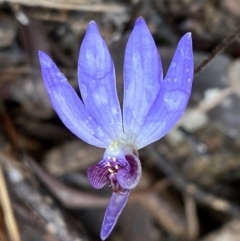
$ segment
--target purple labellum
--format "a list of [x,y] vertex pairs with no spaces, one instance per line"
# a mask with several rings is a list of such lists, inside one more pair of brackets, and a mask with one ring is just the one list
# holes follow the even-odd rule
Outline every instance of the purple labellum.
[[139,181],[141,174],[141,166],[140,161],[137,156],[132,154],[128,154],[123,158],[109,157],[100,161],[99,163],[93,166],[88,168],[88,177],[93,187],[98,189],[102,188],[106,183],[111,188],[113,192],[122,194],[126,192],[136,186]]

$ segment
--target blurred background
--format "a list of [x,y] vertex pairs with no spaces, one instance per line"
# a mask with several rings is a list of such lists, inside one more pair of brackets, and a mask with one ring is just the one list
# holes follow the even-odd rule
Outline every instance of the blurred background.
[[125,45],[137,16],[144,17],[160,51],[165,73],[179,40],[187,32],[192,32],[195,64],[196,69],[219,45],[226,48],[212,58],[204,69],[197,70],[193,85],[193,92],[187,109],[182,119],[172,131],[156,143],[140,151],[143,171],[140,183],[131,193],[128,203],[108,240],[113,241],[240,241],[240,231],[240,59],[240,40],[238,34],[240,15],[240,5],[238,0],[116,0],[10,0],[6,1],[0,0],[0,241],[98,241],[100,228],[111,192],[107,187],[100,190],[92,189],[85,172],[89,166],[101,160],[104,150],[86,144],[69,132],[56,115],[52,108],[43,86],[37,54],[38,50],[48,52],[79,94],[77,82],[77,61],[79,49],[87,25],[90,20],[95,20],[111,52],[115,64],[119,97],[122,102],[122,70]]

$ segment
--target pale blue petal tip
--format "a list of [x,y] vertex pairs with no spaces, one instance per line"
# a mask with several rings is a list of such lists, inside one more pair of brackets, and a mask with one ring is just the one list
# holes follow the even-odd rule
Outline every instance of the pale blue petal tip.
[[140,25],[138,24],[145,25],[146,25],[146,21],[145,20],[141,15],[140,18],[139,16],[135,22],[135,25]]
[[147,24],[144,18],[142,17],[138,17],[136,21],[135,22],[133,31],[136,31],[136,28],[139,32],[139,30],[144,29],[148,31],[150,33],[149,29],[148,28]]
[[182,42],[189,45],[192,45],[192,34],[193,33],[189,32],[187,33],[183,36],[179,42]]
[[99,30],[97,25],[95,21],[91,20],[88,25],[86,32],[86,33],[97,32],[99,33]]
[[39,61],[40,59],[40,64],[42,68],[47,69],[52,68],[54,65],[55,67],[55,65],[51,58],[46,53],[42,51],[38,51]]
[[51,59],[48,54],[44,52],[39,50],[38,53],[39,58],[45,60],[46,61],[47,60],[51,60]]
[[44,62],[49,60],[49,56],[44,52],[39,50],[38,53],[39,59],[41,64],[44,63]]

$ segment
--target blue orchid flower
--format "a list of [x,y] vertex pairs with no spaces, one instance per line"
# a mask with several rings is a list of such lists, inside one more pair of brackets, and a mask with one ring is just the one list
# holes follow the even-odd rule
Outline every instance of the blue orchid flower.
[[106,45],[100,34],[95,21],[90,22],[81,46],[78,63],[78,78],[82,101],[67,80],[47,54],[39,50],[39,56],[44,83],[53,107],[62,121],[71,132],[84,141],[92,145],[106,149],[102,160],[88,169],[88,177],[93,187],[98,189],[107,184],[113,191],[105,215],[100,236],[103,241],[109,236],[122,210],[126,204],[130,191],[138,184],[142,170],[138,154],[138,150],[162,138],[178,121],[184,112],[190,96],[193,76],[193,58],[191,33],[185,34],[179,42],[170,66],[164,79],[160,57],[158,51],[144,19],[140,17],[136,21],[134,28],[130,36],[126,47],[123,72],[124,84],[124,97],[122,111],[117,97],[114,65]]

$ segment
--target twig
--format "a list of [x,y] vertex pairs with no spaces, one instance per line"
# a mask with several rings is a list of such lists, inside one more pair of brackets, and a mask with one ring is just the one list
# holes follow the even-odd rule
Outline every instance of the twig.
[[225,50],[237,37],[240,32],[240,26],[236,31],[229,36],[224,39],[212,52],[195,70],[194,73],[194,77],[196,77],[199,72],[205,68],[215,56]]
[[0,207],[0,240],[3,241],[9,241],[7,231],[5,222],[4,217],[3,209]]
[[190,240],[196,240],[197,236],[198,238],[199,230],[199,224],[197,214],[197,210],[196,203],[192,195],[189,195],[189,193],[184,193],[184,196],[185,210],[187,222],[188,236]]
[[126,5],[120,4],[106,3],[99,3],[87,1],[72,0],[70,1],[50,0],[30,0],[32,1],[26,0],[7,0],[6,2],[17,4],[19,4],[31,7],[40,7],[51,8],[67,10],[78,10],[82,11],[101,12],[113,12],[118,13],[126,11],[127,8]]
[[8,231],[8,233],[12,241],[21,241],[21,240],[18,228],[13,212],[10,199],[7,188],[1,165],[0,166],[0,206],[2,206],[3,210],[3,214],[5,219],[6,227]]
[[11,150],[14,154],[16,152],[17,148],[17,134],[15,130],[14,125],[9,116],[5,110],[5,107],[1,100],[0,102],[0,126],[1,126],[5,128],[3,130],[6,137],[10,144]]

